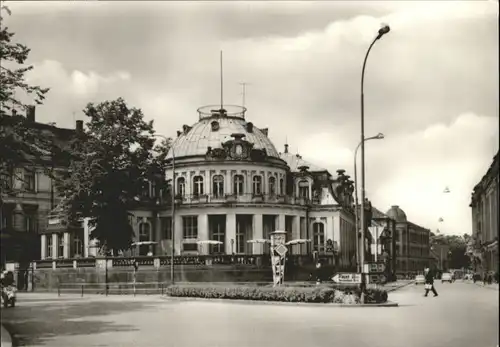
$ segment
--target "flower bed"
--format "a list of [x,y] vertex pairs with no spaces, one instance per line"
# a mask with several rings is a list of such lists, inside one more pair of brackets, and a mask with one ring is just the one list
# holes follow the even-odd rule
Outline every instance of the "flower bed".
[[[166,295],[173,297],[194,297],[212,299],[254,300],[263,301],[322,303],[359,304],[360,290],[357,288],[352,288],[328,286],[302,287],[270,287],[252,286],[232,285],[228,286],[206,285],[187,284],[183,285],[175,285],[167,288]],[[386,303],[388,296],[386,290],[376,289],[367,289],[365,299],[365,303]]]

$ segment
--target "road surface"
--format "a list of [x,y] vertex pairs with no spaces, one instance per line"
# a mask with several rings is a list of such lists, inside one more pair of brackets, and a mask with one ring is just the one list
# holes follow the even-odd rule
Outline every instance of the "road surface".
[[480,287],[469,283],[456,282],[452,284],[437,284],[438,297],[423,297],[423,286],[411,285],[391,294],[389,298],[401,304],[399,308],[353,308],[279,305],[267,304],[164,300],[154,296],[138,296],[90,297],[62,296],[59,300],[55,294],[21,294],[19,306],[13,309],[2,309],[2,322],[13,335],[15,346],[72,346],[83,347],[96,346],[103,347],[108,346],[133,347],[140,346],[213,347],[257,346],[290,347],[336,346],[349,347],[399,347],[403,346],[428,347],[493,347],[498,345],[498,291]]

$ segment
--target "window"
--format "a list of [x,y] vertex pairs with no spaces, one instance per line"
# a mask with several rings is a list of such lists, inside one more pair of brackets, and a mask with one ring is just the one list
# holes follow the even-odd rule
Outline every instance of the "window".
[[257,175],[253,177],[253,194],[256,195],[261,195],[262,193],[262,176],[259,176]]
[[221,175],[215,175],[213,178],[213,195],[216,197],[223,197],[224,195],[224,177]]
[[299,197],[305,198],[309,198],[309,182],[306,180],[302,180],[300,181],[299,182]]
[[313,224],[313,250],[318,252],[321,253],[325,252],[325,241],[324,228],[324,224],[322,223],[317,222]]
[[150,182],[146,180],[146,181],[143,182],[142,191],[142,193],[141,193],[144,198],[150,197]]
[[198,220],[197,216],[184,216],[183,219],[183,239],[192,242],[187,242],[183,243],[183,251],[197,251],[197,245],[196,240],[198,237]]
[[244,192],[244,177],[241,175],[235,175],[234,178],[234,194],[238,195],[242,195]]
[[[139,242],[147,242],[152,240],[150,238],[151,234],[151,228],[150,224],[146,222],[143,222],[139,224]],[[150,249],[150,245],[140,245],[139,248],[139,255],[143,256],[147,255]]]
[[270,178],[269,176],[269,194],[271,195],[275,195],[276,193],[276,178],[271,176]]
[[282,177],[280,180],[280,193],[281,195],[285,195],[285,189],[284,180]]
[[37,231],[37,223],[36,216],[32,215],[25,215],[25,227],[27,232],[32,233],[36,233]]
[[62,258],[64,255],[64,236],[63,234],[59,234],[58,237],[58,255],[57,253],[58,258]]
[[73,240],[73,255],[76,257],[83,257],[84,253],[84,245],[81,237],[79,234],[75,234]]
[[209,220],[210,224],[209,226],[210,234],[209,236],[210,240],[222,242],[222,244],[210,245],[210,254],[224,254],[225,248],[225,225],[226,223],[225,216],[209,216]]
[[51,234],[47,234],[46,237],[46,258],[52,258],[53,256],[53,241],[52,236]]
[[193,185],[194,183],[193,190],[193,194],[196,195],[202,195],[203,193],[203,177],[201,176],[195,176],[193,179]]
[[240,254],[246,254],[247,249],[251,248],[251,244],[247,244],[247,234],[251,234],[252,222],[252,216],[242,215],[237,215],[236,220],[236,244],[235,253]]
[[24,174],[24,186],[25,190],[31,192],[35,192],[36,187],[35,184],[35,172],[27,169],[25,169]]
[[161,218],[161,239],[166,240],[171,240],[172,238],[172,221],[171,217],[164,217],[166,218]]
[[185,195],[185,178],[183,177],[181,177],[177,179],[177,187],[176,192],[178,195],[183,196]]

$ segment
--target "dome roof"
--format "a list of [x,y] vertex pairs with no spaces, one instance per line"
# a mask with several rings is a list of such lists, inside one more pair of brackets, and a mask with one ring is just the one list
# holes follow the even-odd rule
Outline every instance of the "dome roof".
[[[208,147],[214,148],[222,148],[222,143],[232,139],[231,135],[236,133],[244,135],[243,139],[254,144],[254,149],[265,149],[268,156],[280,158],[279,154],[271,141],[264,132],[267,132],[267,128],[262,130],[254,126],[251,122],[247,122],[244,117],[245,108],[242,113],[233,116],[230,112],[226,115],[221,115],[218,113],[206,114],[199,110],[200,114],[200,121],[194,124],[192,127],[184,126],[184,130],[174,141],[172,145],[176,159],[188,156],[202,156],[206,154]],[[167,159],[172,158],[172,152],[168,151]]]
[[405,213],[402,209],[398,208],[400,207],[396,205],[394,206],[393,206],[387,211],[386,215],[391,218],[395,220],[397,222],[402,222],[406,223],[407,221],[407,217]]

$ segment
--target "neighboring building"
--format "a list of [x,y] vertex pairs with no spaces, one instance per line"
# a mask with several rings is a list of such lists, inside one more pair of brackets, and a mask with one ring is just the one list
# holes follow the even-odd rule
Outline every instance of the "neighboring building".
[[476,244],[476,248],[480,250],[481,267],[484,272],[493,271],[498,273],[498,250],[499,224],[499,159],[497,154],[493,157],[493,162],[481,180],[474,188],[472,193],[470,206],[472,210],[472,238]]
[[[338,252],[338,260],[342,268],[353,268],[356,248],[355,242],[353,200],[353,182],[339,169],[335,178],[326,170],[305,161],[300,155],[289,153],[287,144],[282,154],[278,152],[268,136],[268,129],[260,129],[245,118],[246,108],[233,105],[230,109],[214,110],[208,107],[199,108],[199,121],[191,126],[185,125],[177,134],[167,158],[171,162],[166,174],[169,184],[166,192],[159,193],[152,183],[150,197],[160,196],[157,203],[134,208],[131,223],[136,233],[136,242],[154,242],[154,247],[137,247],[138,254],[145,255],[152,251],[156,255],[166,255],[171,253],[172,245],[171,202],[172,180],[172,154],[175,153],[175,255],[221,254],[269,254],[269,245],[248,241],[269,238],[269,233],[278,230],[287,230],[287,239],[309,239],[308,244],[291,246],[289,250],[292,254],[309,254],[315,251],[320,255],[328,253],[327,246],[332,241]],[[63,257],[73,257],[74,253],[66,242],[61,242]],[[84,228],[82,244],[84,251],[89,245],[88,228]],[[219,241],[214,245],[200,245],[199,241]],[[70,241],[71,230],[65,230],[66,239]],[[56,241],[51,241],[52,253],[56,248]],[[47,241],[51,237],[46,237],[45,248],[49,247]]]
[[[43,167],[34,167],[27,164],[23,166],[14,168],[11,176],[6,178],[9,194],[2,192],[0,213],[1,245],[2,262],[7,261],[17,262],[22,264],[34,259],[39,259],[40,244],[39,233],[44,233],[47,226],[47,214],[58,204],[58,197],[53,180],[47,174]],[[31,128],[48,138],[52,138],[56,145],[63,146],[74,138],[76,133],[75,129],[66,129],[47,124],[35,122],[35,107],[30,107],[26,116]],[[56,157],[53,161],[49,152],[45,158],[48,166],[52,165],[54,170],[63,169],[65,167],[58,167],[61,161]],[[77,121],[77,127],[83,128],[83,121]]]
[[429,266],[431,261],[430,248],[430,230],[408,221],[405,212],[398,206],[392,206],[385,214],[396,222],[394,238],[395,238],[396,266],[397,273],[411,273],[422,272],[424,268]]

